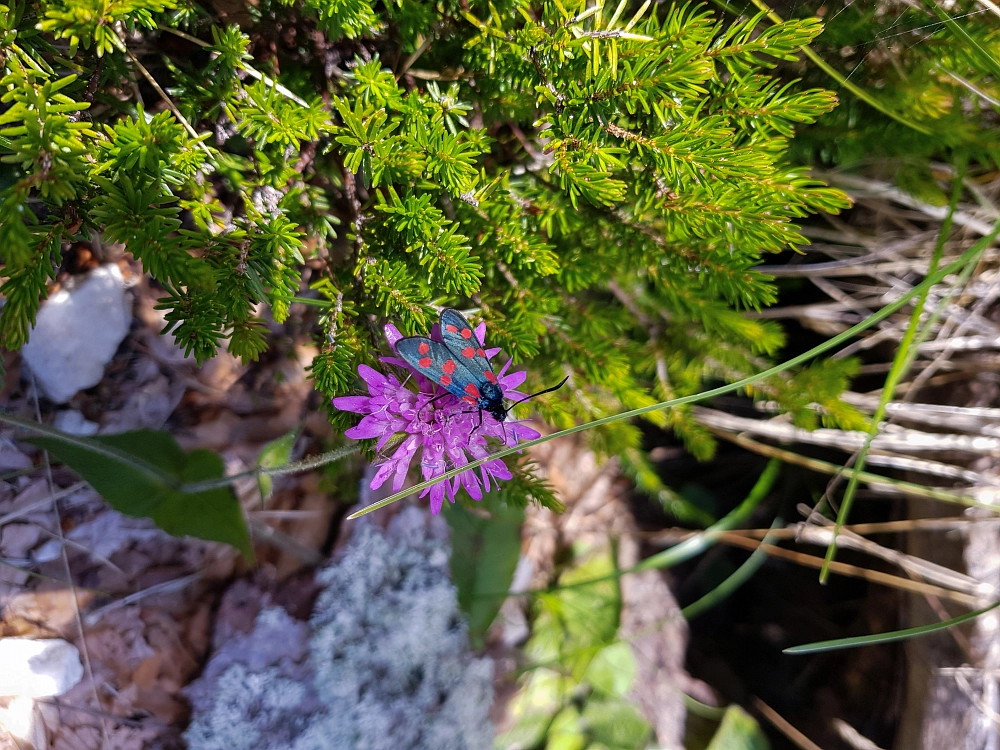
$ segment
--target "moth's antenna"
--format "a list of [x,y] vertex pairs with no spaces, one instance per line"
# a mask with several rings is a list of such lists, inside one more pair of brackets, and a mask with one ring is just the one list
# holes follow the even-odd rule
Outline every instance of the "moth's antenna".
[[529,395],[512,403],[510,408],[512,408],[535,397],[556,391],[564,385],[569,380],[569,375],[556,385]]

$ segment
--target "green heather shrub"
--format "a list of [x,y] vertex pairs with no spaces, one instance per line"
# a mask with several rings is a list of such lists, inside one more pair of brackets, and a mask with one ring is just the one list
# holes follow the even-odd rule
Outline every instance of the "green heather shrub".
[[[567,3],[562,0],[384,0],[235,1],[141,0],[18,0],[0,8],[3,111],[0,115],[0,252],[3,261],[0,343],[10,349],[24,344],[67,242],[97,235],[122,244],[160,287],[169,332],[183,349],[203,361],[222,348],[250,361],[269,346],[263,315],[281,324],[294,310],[314,332],[321,349],[311,368],[316,388],[329,398],[354,390],[358,363],[379,366],[382,322],[393,321],[404,334],[426,334],[443,304],[487,321],[491,344],[527,365],[538,388],[570,376],[569,386],[533,405],[556,428],[702,390],[709,381],[732,381],[763,369],[784,343],[779,326],[743,314],[775,301],[775,288],[757,268],[763,256],[805,244],[795,222],[816,212],[838,212],[849,200],[787,159],[789,137],[836,106],[834,94],[775,74],[822,30],[815,17],[774,24],[762,14],[722,18],[701,4]],[[811,427],[818,402],[824,420],[851,428],[864,422],[836,398],[854,371],[853,362],[831,361],[753,386]],[[592,431],[597,449],[620,456],[643,489],[655,495],[663,489],[640,450],[639,427],[621,421]],[[653,423],[676,430],[697,457],[711,456],[714,444],[683,407],[647,415]],[[331,415],[340,428],[351,424],[349,415]]]

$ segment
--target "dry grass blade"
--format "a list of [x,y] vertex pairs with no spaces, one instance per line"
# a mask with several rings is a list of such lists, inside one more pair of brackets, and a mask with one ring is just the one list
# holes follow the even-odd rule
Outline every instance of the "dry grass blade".
[[[752,419],[702,407],[691,407],[695,417],[701,424],[714,430],[736,433],[747,433],[788,443],[795,442],[835,448],[848,452],[854,452],[864,443],[865,433],[826,428],[821,428],[811,431],[796,427],[785,421]],[[944,452],[958,451],[975,454],[1000,455],[1000,437],[984,436],[973,436],[951,433],[936,433],[900,428],[880,432],[873,442],[873,449],[903,453]]]
[[787,738],[801,750],[823,750],[766,703],[756,696],[753,699],[753,706],[758,711]]
[[[980,502],[971,496],[938,488],[895,479],[869,472],[860,472],[860,479],[872,488],[882,492],[891,492],[916,497],[923,497],[992,511],[996,509],[993,505]],[[844,468],[836,464],[808,457],[758,442],[744,436],[713,430],[716,435],[755,453],[772,458],[777,458],[786,463],[804,467],[820,473],[838,476],[843,474]]]
[[[875,583],[919,594],[927,594],[950,600],[971,608],[978,606],[980,602],[979,598],[968,594],[862,567],[835,561],[830,564],[831,573],[859,578]],[[773,545],[765,544],[733,532],[726,532],[719,535],[719,541],[734,546],[750,550],[762,549],[770,556],[819,570],[823,567],[823,558],[798,552]]]

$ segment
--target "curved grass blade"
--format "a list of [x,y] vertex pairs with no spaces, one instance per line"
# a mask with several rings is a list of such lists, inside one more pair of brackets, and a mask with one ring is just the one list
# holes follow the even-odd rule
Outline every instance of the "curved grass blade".
[[[542,594],[572,588],[590,585],[620,578],[630,573],[648,570],[669,568],[691,559],[711,547],[724,532],[734,529],[746,521],[757,507],[767,496],[776,480],[781,468],[781,462],[776,459],[771,459],[746,497],[736,508],[710,527],[672,547],[643,560],[630,568],[618,569],[609,575],[520,592],[522,594]],[[477,594],[477,598],[496,597],[504,598],[509,595],[507,591]]]
[[765,545],[769,544],[773,538],[772,531],[780,526],[782,522],[779,516],[772,524],[771,530],[762,540],[757,549],[753,551],[747,560],[720,584],[691,604],[681,609],[681,613],[687,620],[691,620],[725,600],[752,577],[768,558]]
[[746,521],[771,490],[780,472],[782,464],[778,459],[771,459],[746,497],[735,509],[704,531],[670,548],[645,559],[629,570],[638,571],[670,567],[685,561],[703,552],[715,544],[721,534],[737,527]]
[[931,634],[975,619],[982,615],[1000,607],[1000,600],[986,607],[938,623],[879,634],[829,640],[791,647],[783,650],[785,654],[797,655],[814,653],[888,643]]
[[967,262],[988,247],[1000,231],[1000,222],[996,222],[990,233],[980,239],[953,262],[926,277],[921,283],[914,286],[899,298],[859,323],[809,350],[785,362],[761,372],[724,386],[635,409],[582,424],[501,450],[400,491],[380,501],[371,504],[348,516],[346,520],[352,520],[451,478],[465,471],[474,470],[487,462],[518,453],[527,448],[589,429],[680,405],[706,400],[722,395],[734,392],[808,361],[848,340],[888,317],[903,307],[914,297],[938,283],[950,274],[965,266]]
[[180,487],[177,479],[168,472],[148,461],[108,443],[67,433],[37,422],[20,417],[0,409],[0,422],[8,424],[28,433],[66,445],[73,449],[91,453],[112,462],[116,462],[144,476],[148,481],[175,488]]

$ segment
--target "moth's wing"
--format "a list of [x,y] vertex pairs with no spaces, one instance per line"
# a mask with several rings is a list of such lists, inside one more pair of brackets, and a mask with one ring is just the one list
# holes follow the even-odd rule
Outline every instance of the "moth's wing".
[[[396,342],[396,352],[416,370],[454,395],[467,400],[479,394],[477,378],[471,370],[467,367],[443,344],[425,337],[407,337]],[[474,389],[469,389],[470,384]]]
[[497,382],[483,347],[475,335],[474,329],[460,312],[452,309],[446,309],[441,312],[440,321],[441,336],[447,346],[468,369],[476,375],[477,381],[485,380],[493,383]]

